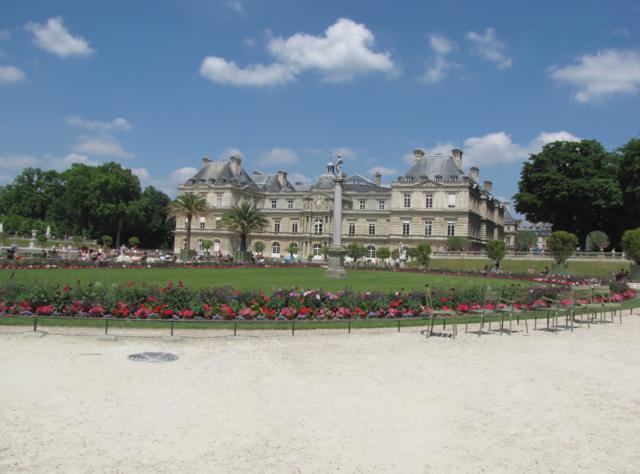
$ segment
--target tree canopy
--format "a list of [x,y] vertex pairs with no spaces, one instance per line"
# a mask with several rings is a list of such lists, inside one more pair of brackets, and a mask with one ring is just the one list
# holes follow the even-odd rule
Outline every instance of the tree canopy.
[[243,201],[233,207],[222,216],[222,224],[234,231],[240,236],[240,252],[247,252],[247,239],[248,235],[263,228],[268,222],[263,213],[257,208],[253,202],[247,201]]
[[6,231],[24,233],[34,229],[44,231],[48,225],[57,236],[81,235],[90,238],[98,238],[103,235],[114,235],[118,244],[133,235],[140,237],[142,246],[148,247],[165,247],[171,238],[171,229],[166,220],[166,207],[169,200],[167,195],[149,186],[142,192],[139,180],[131,171],[114,162],[110,162],[94,166],[75,164],[61,172],[53,170],[44,171],[37,168],[27,168],[10,183],[0,188],[0,213]]
[[526,215],[528,220],[534,222],[550,222],[555,230],[565,230],[577,233],[582,242],[589,231],[595,228],[609,229],[616,226],[616,215],[623,206],[623,195],[619,179],[620,163],[619,157],[615,153],[607,152],[601,144],[594,140],[583,140],[579,142],[556,141],[545,145],[540,153],[533,154],[523,166],[519,183],[519,191],[514,197],[517,211]]

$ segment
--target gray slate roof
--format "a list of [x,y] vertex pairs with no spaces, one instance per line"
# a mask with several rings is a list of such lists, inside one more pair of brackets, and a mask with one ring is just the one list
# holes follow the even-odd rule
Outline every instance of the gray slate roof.
[[429,156],[423,156],[415,161],[410,169],[405,173],[404,177],[412,177],[416,181],[420,181],[421,176],[425,176],[434,181],[436,176],[441,176],[445,181],[452,176],[460,177],[465,176],[464,172],[457,168],[453,160],[450,156],[440,155],[433,155]]
[[278,178],[277,174],[263,174],[259,172],[253,172],[253,180],[258,187],[263,191],[270,192],[295,192],[296,190],[286,178],[285,180],[285,185],[282,187]]
[[191,185],[198,184],[221,185],[233,185],[241,187],[249,186],[251,188],[258,189],[258,187],[246,172],[241,167],[238,173],[234,173],[229,162],[225,161],[210,161],[203,164],[203,167],[192,177],[184,184]]

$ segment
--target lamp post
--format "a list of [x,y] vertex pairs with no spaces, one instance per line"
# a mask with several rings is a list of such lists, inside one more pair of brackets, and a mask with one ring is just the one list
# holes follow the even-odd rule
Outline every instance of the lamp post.
[[342,197],[345,178],[345,174],[343,174],[341,169],[343,161],[339,156],[334,171],[334,198],[333,231],[332,242],[329,248],[328,268],[325,275],[329,278],[346,278],[346,273],[344,266],[344,258],[346,251],[341,242],[342,222]]

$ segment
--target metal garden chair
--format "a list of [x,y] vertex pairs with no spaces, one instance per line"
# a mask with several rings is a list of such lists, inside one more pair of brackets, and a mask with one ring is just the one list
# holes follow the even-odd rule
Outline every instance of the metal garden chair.
[[[529,297],[529,288],[520,288],[515,292],[514,299],[512,300],[502,297],[500,302],[508,304],[506,306],[497,308],[497,310],[501,317],[501,334],[504,329],[504,320],[508,315],[509,321],[509,335],[512,335],[512,322],[515,314],[517,325],[519,325],[520,321],[520,316],[524,314],[526,310],[521,305],[527,302]],[[528,324],[526,316],[524,319],[526,331],[528,334]]]
[[426,306],[430,309],[427,318],[427,328],[425,332],[427,338],[433,335],[434,326],[436,322],[442,322],[443,328],[443,335],[446,328],[447,322],[450,322],[452,329],[451,335],[454,340],[457,335],[457,312],[454,310],[435,309],[433,302],[433,295],[431,290],[427,289],[425,296]]
[[[498,306],[501,302],[501,289],[495,289],[488,286],[484,291],[482,308],[468,310],[470,314],[480,317],[480,324],[478,332],[479,337],[483,332],[483,328],[486,320],[488,323],[488,333],[491,333],[491,316],[499,314],[497,310]],[[468,332],[468,326],[469,318],[467,317],[465,321],[465,332]]]
[[612,296],[611,290],[608,285],[600,285],[593,287],[593,301],[587,306],[593,313],[595,318],[597,319],[597,314],[600,313],[600,318],[604,323],[606,313],[610,313],[611,317],[611,321],[613,323],[617,312],[619,315],[619,321],[622,325],[622,304],[611,300]]

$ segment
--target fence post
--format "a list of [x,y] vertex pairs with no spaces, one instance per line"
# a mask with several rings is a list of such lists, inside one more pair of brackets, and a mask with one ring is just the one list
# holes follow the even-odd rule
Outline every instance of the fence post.
[[234,331],[233,333],[235,337],[237,333],[237,320],[234,320]]
[[109,320],[107,319],[105,319],[105,335],[109,334],[108,333]]
[[37,326],[38,318],[34,318],[33,331],[36,332],[37,330]]
[[296,335],[295,334],[295,320],[296,319],[292,320],[292,336]]
[[174,322],[172,319],[171,323],[171,327],[170,334],[172,338],[174,335]]
[[349,318],[348,323],[348,334],[352,333],[351,332],[351,321]]
[[398,320],[397,323],[397,331],[399,334],[400,330],[400,326],[401,320]]

